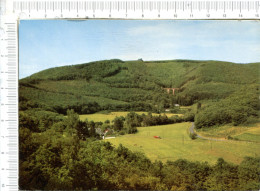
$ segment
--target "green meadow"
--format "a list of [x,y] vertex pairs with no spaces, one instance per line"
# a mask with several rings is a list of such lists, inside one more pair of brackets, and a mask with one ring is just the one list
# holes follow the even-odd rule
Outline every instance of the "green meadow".
[[240,140],[250,141],[259,142],[260,142],[260,125],[259,123],[258,127],[254,128],[252,128],[240,134],[234,136],[234,138],[236,138]]
[[[216,163],[217,159],[221,157],[225,160],[233,163],[238,164],[247,156],[260,156],[260,143],[241,141],[233,141],[229,140],[225,141],[213,141],[198,139],[192,140],[189,136],[187,132],[188,129],[191,125],[191,123],[187,122],[183,123],[159,126],[143,127],[138,128],[138,132],[135,134],[130,134],[117,137],[113,139],[106,139],[117,147],[120,144],[134,151],[142,152],[153,161],[158,160],[165,162],[168,160],[186,159],[192,161],[206,161],[211,164]],[[160,136],[162,139],[157,139],[152,136]],[[252,130],[252,134],[254,133]]]
[[225,125],[218,127],[205,128],[201,130],[198,130],[198,133],[203,136],[205,137],[224,138],[228,138],[228,136],[235,139],[243,141],[249,141],[260,142],[260,124],[258,121],[258,123],[247,125],[234,126],[227,124],[229,125]]

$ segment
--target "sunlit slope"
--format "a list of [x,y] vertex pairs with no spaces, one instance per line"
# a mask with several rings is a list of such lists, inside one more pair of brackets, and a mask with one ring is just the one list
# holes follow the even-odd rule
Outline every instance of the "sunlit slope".
[[[138,128],[138,133],[131,135],[125,135],[111,139],[106,140],[117,146],[120,144],[122,144],[127,147],[134,151],[144,152],[150,159],[155,160],[161,160],[165,162],[168,160],[172,160],[173,161],[181,158],[190,160],[191,161],[207,161],[212,164],[216,162],[219,157],[223,158],[227,161],[234,163],[240,163],[245,156],[260,156],[260,144],[256,143],[237,141],[212,141],[197,139],[192,141],[188,135],[187,130],[191,125],[191,123],[178,123],[180,124],[165,125],[161,126],[143,127]],[[159,136],[163,139],[157,139],[152,136]]]

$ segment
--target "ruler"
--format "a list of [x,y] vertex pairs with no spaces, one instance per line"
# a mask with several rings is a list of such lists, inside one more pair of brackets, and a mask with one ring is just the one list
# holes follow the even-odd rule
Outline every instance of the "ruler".
[[100,18],[123,19],[259,19],[259,10],[260,6],[259,1],[14,1],[13,4],[12,11],[16,14],[20,15],[23,19],[32,19],[75,18],[79,18],[83,19],[88,18]]
[[19,165],[18,156],[18,52],[17,17],[11,14],[9,15],[6,14],[6,1],[0,1],[0,190],[18,190],[18,163]]
[[24,19],[109,19],[170,19],[174,20],[183,19],[244,19],[259,20],[259,11],[260,5],[259,1],[166,1],[88,1],[84,0],[78,1],[54,1],[48,0],[44,1],[6,0],[0,0],[0,190],[18,190],[18,166],[19,162],[18,157],[18,125],[19,121],[18,116],[18,34],[19,20]]

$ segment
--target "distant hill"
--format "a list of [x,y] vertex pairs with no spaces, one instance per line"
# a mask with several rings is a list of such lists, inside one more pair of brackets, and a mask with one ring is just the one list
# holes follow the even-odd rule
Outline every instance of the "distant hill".
[[[149,111],[160,111],[166,108],[173,108],[176,103],[183,105],[191,105],[199,101],[216,100],[225,98],[244,87],[255,84],[259,84],[260,80],[259,73],[260,63],[243,64],[239,64],[227,62],[213,61],[177,60],[157,61],[125,61],[114,59],[76,65],[51,68],[34,74],[19,81],[20,110],[24,110],[30,108],[39,108],[60,113],[66,113],[66,109],[73,109],[79,113],[91,113],[102,110],[113,110],[117,111],[122,110],[128,111],[132,110]],[[168,93],[164,88],[178,88],[174,95]]]

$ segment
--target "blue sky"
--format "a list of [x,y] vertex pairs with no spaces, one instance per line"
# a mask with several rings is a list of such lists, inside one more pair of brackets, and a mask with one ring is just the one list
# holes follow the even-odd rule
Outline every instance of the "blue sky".
[[51,20],[22,20],[19,26],[19,78],[23,78],[45,69],[58,66],[78,64],[92,61],[117,58],[124,60],[135,60],[141,58],[145,60],[189,59],[200,60],[213,60],[228,61],[240,63],[260,62],[260,23],[255,21],[175,21],[165,20],[161,21],[151,20],[89,20],[81,21]]

